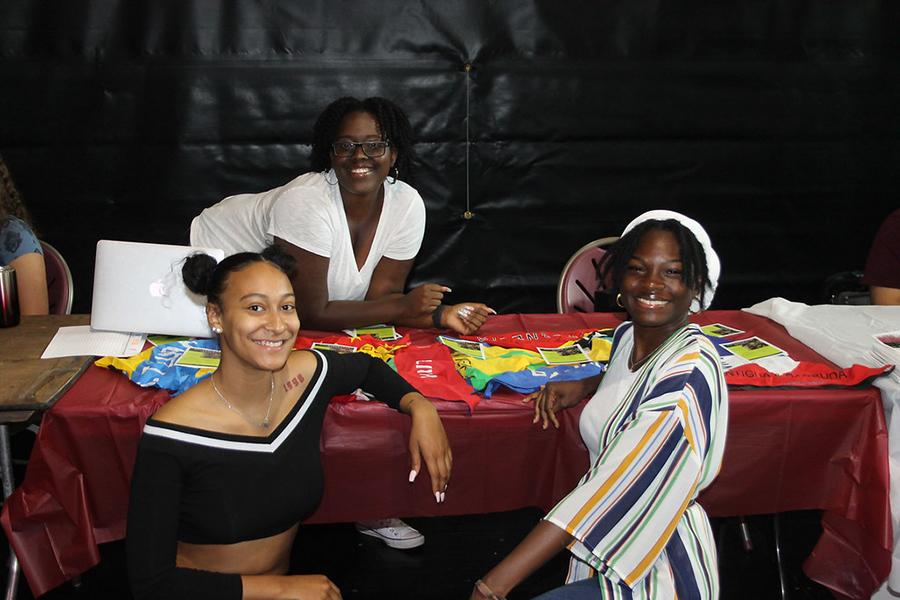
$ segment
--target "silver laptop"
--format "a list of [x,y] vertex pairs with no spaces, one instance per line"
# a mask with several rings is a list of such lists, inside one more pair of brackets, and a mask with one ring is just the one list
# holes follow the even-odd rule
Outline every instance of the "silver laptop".
[[97,243],[91,316],[91,328],[101,330],[204,337],[213,337],[205,314],[206,298],[189,291],[183,281],[181,271],[185,257],[197,252],[205,252],[220,262],[225,254],[219,249],[105,240],[101,240]]

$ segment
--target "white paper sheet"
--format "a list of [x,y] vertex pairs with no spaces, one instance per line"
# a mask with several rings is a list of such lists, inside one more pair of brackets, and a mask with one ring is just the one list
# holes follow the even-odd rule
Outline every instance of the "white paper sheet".
[[116,332],[92,330],[90,326],[73,326],[69,327],[61,327],[42,354],[42,359],[72,356],[107,356],[126,357],[135,355],[142,350],[146,338],[146,334]]

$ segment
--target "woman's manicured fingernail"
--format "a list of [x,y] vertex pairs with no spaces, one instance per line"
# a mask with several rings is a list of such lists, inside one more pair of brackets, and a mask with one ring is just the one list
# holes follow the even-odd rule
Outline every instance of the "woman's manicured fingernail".
[[414,469],[412,469],[409,474],[409,478],[408,479],[410,483],[414,482],[416,478],[418,472]]
[[440,492],[440,501],[442,504],[445,500],[445,492]]
[[441,501],[440,492],[436,492],[438,491],[434,492],[435,498],[437,503],[440,503]]

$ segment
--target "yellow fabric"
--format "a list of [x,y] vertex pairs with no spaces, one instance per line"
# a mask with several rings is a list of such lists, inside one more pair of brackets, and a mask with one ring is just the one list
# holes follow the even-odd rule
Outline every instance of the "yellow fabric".
[[594,337],[591,342],[591,347],[588,354],[593,361],[600,362],[608,362],[611,350],[612,342],[611,338],[598,338]]
[[378,346],[371,344],[365,344],[358,348],[358,352],[364,353],[368,355],[386,362],[393,358],[395,353],[410,344],[383,344]]
[[149,359],[154,348],[151,346],[137,355],[122,358],[109,356],[101,358],[95,361],[95,365],[102,368],[112,368],[120,371],[124,373],[130,378],[132,374],[140,363]]

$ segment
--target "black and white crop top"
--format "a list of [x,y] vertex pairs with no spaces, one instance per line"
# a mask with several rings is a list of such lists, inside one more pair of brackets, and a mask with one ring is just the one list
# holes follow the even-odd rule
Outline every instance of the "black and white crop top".
[[228,544],[269,537],[285,531],[312,513],[322,497],[323,479],[320,457],[320,433],[329,398],[361,388],[396,409],[403,395],[416,390],[380,360],[365,355],[312,351],[318,360],[314,375],[290,412],[268,437],[233,435],[171,424],[148,419],[140,441],[131,486],[126,541],[129,578],[135,598],[241,599],[242,588],[240,575],[209,572],[182,568],[175,566],[177,541],[198,544]]

